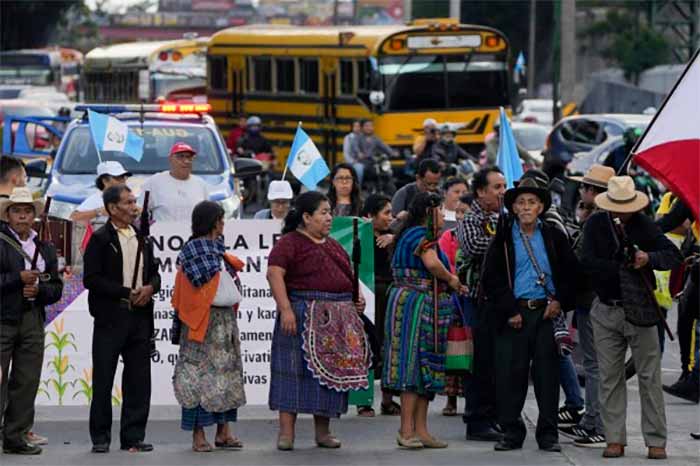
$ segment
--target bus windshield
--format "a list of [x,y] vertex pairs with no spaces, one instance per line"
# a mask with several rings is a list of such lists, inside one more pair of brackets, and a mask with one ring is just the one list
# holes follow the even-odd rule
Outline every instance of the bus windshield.
[[21,84],[44,85],[49,85],[53,84],[53,76],[51,68],[47,67],[23,66],[8,66],[2,65],[0,68],[0,84]]
[[504,61],[497,60],[492,56],[460,55],[423,55],[383,57],[379,64],[379,70],[382,80],[386,97],[385,104],[385,111],[434,110],[502,106],[509,105],[507,68]]

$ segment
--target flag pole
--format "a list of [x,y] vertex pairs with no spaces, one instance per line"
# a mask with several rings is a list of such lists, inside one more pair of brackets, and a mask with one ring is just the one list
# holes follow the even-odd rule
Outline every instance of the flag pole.
[[[94,145],[98,158],[99,163],[101,163],[103,162],[101,156],[100,151],[94,136],[93,137],[92,131],[90,131],[90,135]],[[89,116],[89,111],[88,113],[88,118]]]
[[[281,180],[284,181],[285,179],[288,168],[289,166],[288,161],[288,159],[286,164],[285,162],[285,168],[284,168]],[[302,123],[300,120],[298,123],[298,129],[301,128],[302,124]],[[289,158],[289,155],[288,156]]]

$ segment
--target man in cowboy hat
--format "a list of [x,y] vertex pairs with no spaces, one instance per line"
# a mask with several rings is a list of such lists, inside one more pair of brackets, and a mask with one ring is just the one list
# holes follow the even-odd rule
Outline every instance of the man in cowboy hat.
[[526,398],[531,365],[539,412],[536,433],[536,440],[541,450],[553,452],[561,451],[558,441],[557,418],[559,391],[559,350],[555,336],[554,322],[564,310],[573,308],[575,295],[577,262],[566,237],[563,233],[539,218],[551,204],[550,194],[531,178],[526,178],[515,188],[505,191],[504,204],[512,216],[500,225],[499,231],[487,252],[482,275],[482,288],[489,313],[495,316],[496,333],[495,352],[499,423],[504,431],[504,439],[495,445],[496,452],[522,448],[527,431],[521,415]]
[[[600,415],[599,384],[599,374],[597,357],[590,317],[590,309],[595,296],[589,275],[582,274],[579,284],[576,297],[576,319],[579,342],[583,357],[583,365],[586,383],[585,388],[585,409],[583,415],[565,411],[566,407],[560,409],[559,418],[559,429],[561,434],[574,439],[574,445],[582,447],[605,447],[605,438],[602,420]],[[609,179],[615,175],[614,169],[598,164],[594,164],[583,177],[569,177],[580,184],[579,191],[581,197],[576,216],[579,223],[582,227],[595,209],[594,201],[596,196],[606,190]],[[583,257],[583,232],[574,241],[573,250],[580,262]],[[562,419],[567,415],[572,422],[563,423]]]
[[[13,188],[8,198],[0,199],[0,328],[0,362],[3,376],[0,394],[0,407],[4,408],[3,433],[3,452],[10,454],[35,455],[42,452],[41,448],[27,441],[26,437],[34,421],[34,403],[40,381],[44,350],[44,334],[45,306],[57,302],[61,297],[63,284],[59,276],[56,251],[53,245],[38,240],[36,232],[32,228],[35,218],[44,208],[44,202],[33,199],[30,189],[25,187]],[[8,373],[11,362],[12,370]]]
[[[649,203],[647,195],[635,190],[634,180],[628,176],[614,176],[608,180],[607,191],[595,196],[595,206],[604,211],[595,213],[588,219],[584,227],[583,252],[581,262],[585,271],[590,274],[595,295],[590,316],[599,363],[601,413],[607,445],[603,457],[623,457],[626,443],[626,384],[624,366],[627,347],[631,348],[639,380],[643,434],[650,459],[665,459],[667,434],[664,402],[661,382],[660,349],[657,328],[652,319],[655,303],[650,300],[640,306],[636,304],[656,286],[652,270],[670,270],[683,260],[679,251],[666,237],[651,219],[640,213]],[[649,326],[634,325],[631,321],[640,323],[639,315],[647,316]],[[651,312],[640,314],[650,307]]]

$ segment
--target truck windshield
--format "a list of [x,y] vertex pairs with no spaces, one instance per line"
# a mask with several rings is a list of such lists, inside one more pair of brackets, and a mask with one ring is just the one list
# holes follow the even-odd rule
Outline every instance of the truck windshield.
[[[194,160],[193,173],[198,174],[219,174],[224,170],[222,149],[211,130],[205,127],[185,126],[159,126],[147,125],[142,129],[138,126],[130,126],[132,130],[144,137],[144,152],[140,163],[121,152],[111,151],[101,151],[101,157],[103,161],[112,160],[120,162],[125,169],[133,173],[146,174],[152,174],[169,169],[168,153],[173,144],[177,142],[186,142],[198,152]],[[60,155],[60,171],[65,174],[94,174],[99,162],[95,146],[92,140],[88,126],[76,128],[68,134],[65,148]]]
[[415,55],[409,58],[405,56],[394,56],[382,58],[379,65],[379,72],[382,78],[386,95],[386,111],[432,110],[489,107],[509,105],[508,88],[508,75],[505,62],[496,60],[492,57],[480,57],[476,55],[470,59],[467,55]]

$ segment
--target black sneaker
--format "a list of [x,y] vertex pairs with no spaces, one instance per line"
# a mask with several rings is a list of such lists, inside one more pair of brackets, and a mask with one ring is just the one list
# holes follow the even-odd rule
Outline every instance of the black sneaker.
[[588,435],[592,432],[584,428],[577,425],[572,425],[574,426],[559,427],[559,432],[566,437],[574,440]]
[[558,414],[558,426],[562,427],[576,425],[580,422],[585,412],[585,408],[571,408],[564,406],[559,409]]
[[697,404],[700,400],[700,387],[694,377],[691,376],[670,386],[663,386],[663,391],[671,395]]
[[588,434],[574,440],[574,445],[579,447],[590,448],[604,448],[607,446],[605,436],[594,431],[588,431],[587,430]]

